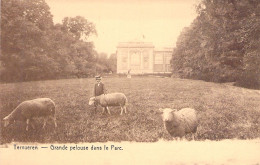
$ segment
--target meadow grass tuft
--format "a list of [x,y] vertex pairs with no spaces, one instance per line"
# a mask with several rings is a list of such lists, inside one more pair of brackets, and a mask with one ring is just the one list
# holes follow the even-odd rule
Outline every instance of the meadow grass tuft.
[[[158,111],[159,108],[174,108],[178,109],[188,107],[194,108],[198,113],[199,122],[200,122],[195,140],[202,140],[208,139],[212,140],[233,139],[251,139],[260,137],[260,91],[241,88],[228,85],[194,80],[148,77],[133,77],[132,79],[120,78],[104,78],[103,80],[109,92],[123,92],[127,96],[129,103],[127,109],[127,114],[120,115],[120,107],[111,107],[111,117],[107,114],[101,114],[102,108],[98,107],[98,112],[94,114],[94,108],[88,105],[88,100],[93,94],[94,79],[72,79],[29,82],[0,84],[0,116],[1,120],[7,115],[20,103],[25,100],[43,97],[49,97],[56,103],[57,109],[57,122],[58,126],[55,131],[52,120],[48,122],[45,130],[40,129],[43,123],[41,119],[37,120],[36,125],[37,129],[33,130],[25,131],[25,123],[18,122],[6,128],[1,123],[1,144],[14,141],[27,142],[52,143],[54,142],[63,143],[94,142],[121,141],[155,142],[160,139],[171,140],[170,136],[164,128],[162,120]],[[185,136],[189,140],[190,136]]]

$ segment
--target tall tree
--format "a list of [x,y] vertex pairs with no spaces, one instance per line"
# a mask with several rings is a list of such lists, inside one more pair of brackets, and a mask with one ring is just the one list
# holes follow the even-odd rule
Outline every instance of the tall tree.
[[179,72],[181,76],[212,81],[224,82],[225,81],[239,81],[243,80],[242,75],[247,72],[248,74],[247,68],[251,68],[251,75],[252,84],[259,84],[259,81],[253,81],[254,77],[259,77],[258,67],[251,61],[258,61],[258,50],[257,46],[253,46],[259,43],[260,28],[259,20],[260,18],[259,13],[260,1],[254,0],[202,0],[198,7],[197,6],[198,15],[190,27],[183,31],[178,40],[176,49],[173,54],[173,58],[172,62],[174,71]]
[[64,31],[65,29],[67,32],[71,32],[75,38],[80,39],[87,39],[90,35],[94,34],[95,36],[97,33],[95,27],[95,25],[91,22],[90,22],[86,19],[85,18],[80,16],[77,16],[73,18],[67,17],[65,17],[62,22],[63,22]]
[[[38,72],[37,66],[45,66],[36,62],[35,57],[43,59],[39,56],[45,56],[46,54],[44,49],[46,46],[46,39],[45,35],[49,29],[53,26],[52,17],[50,13],[48,5],[42,0],[3,0],[1,4],[1,17],[2,21],[1,26],[1,52],[2,50],[1,60],[5,69],[1,75],[9,79],[15,79],[24,80],[28,78],[32,71]],[[45,61],[40,60],[41,63]],[[47,62],[49,60],[46,58]]]
[[[66,24],[59,24],[53,25],[52,15],[48,6],[44,0],[2,0],[1,7],[1,41],[0,72],[1,76],[1,80],[10,81],[22,81],[33,80],[50,79],[62,77],[69,77],[73,76],[84,77],[91,75],[94,71],[94,47],[93,43],[81,40],[80,38],[89,36],[93,33],[96,34],[95,28],[91,22],[86,21],[86,19],[82,17],[76,17]],[[71,26],[74,22],[75,26]]]

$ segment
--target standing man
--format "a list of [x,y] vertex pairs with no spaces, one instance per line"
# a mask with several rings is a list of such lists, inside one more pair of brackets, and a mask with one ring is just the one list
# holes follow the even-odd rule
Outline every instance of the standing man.
[[132,69],[129,69],[127,74],[127,78],[131,78],[131,72],[130,74],[131,70]]
[[[101,76],[95,76],[96,80],[96,83],[94,89],[94,94],[95,98],[97,96],[103,95],[101,94],[106,94],[106,91],[105,86],[101,81]],[[94,107],[95,105],[95,113],[97,109],[97,106],[95,103]],[[105,110],[106,111],[107,111],[106,107]]]

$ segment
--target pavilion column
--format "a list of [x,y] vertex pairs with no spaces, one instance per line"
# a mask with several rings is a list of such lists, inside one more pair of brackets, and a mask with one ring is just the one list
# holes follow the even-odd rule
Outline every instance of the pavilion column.
[[140,69],[143,70],[143,53],[141,49],[140,52],[140,57],[141,59],[140,60],[141,64]]

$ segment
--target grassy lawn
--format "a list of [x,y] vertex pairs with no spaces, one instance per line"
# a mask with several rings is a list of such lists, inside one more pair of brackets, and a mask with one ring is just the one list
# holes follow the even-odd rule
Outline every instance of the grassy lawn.
[[[171,138],[164,128],[161,117],[157,112],[158,108],[178,108],[190,107],[197,110],[200,123],[195,139],[200,140],[208,139],[212,140],[231,139],[235,138],[240,139],[260,138],[260,91],[247,89],[221,84],[193,80],[149,77],[133,77],[132,79],[120,78],[104,78],[103,80],[109,92],[123,92],[128,97],[129,103],[127,108],[128,113],[120,116],[120,107],[111,107],[111,116],[105,114],[101,114],[102,108],[98,107],[98,112],[94,114],[93,107],[88,105],[88,100],[93,94],[94,79],[76,79],[56,80],[16,83],[0,84],[0,116],[1,120],[7,115],[20,103],[25,100],[43,97],[49,97],[56,103],[57,109],[57,120],[58,128],[54,129],[54,124],[50,119],[45,130],[40,129],[43,123],[41,119],[37,120],[36,129],[25,132],[25,123],[18,122],[4,129],[1,122],[1,143],[7,143],[12,141],[50,143],[56,142],[63,143],[121,141],[154,142],[160,139],[171,140]],[[185,138],[190,139],[189,134]]]

